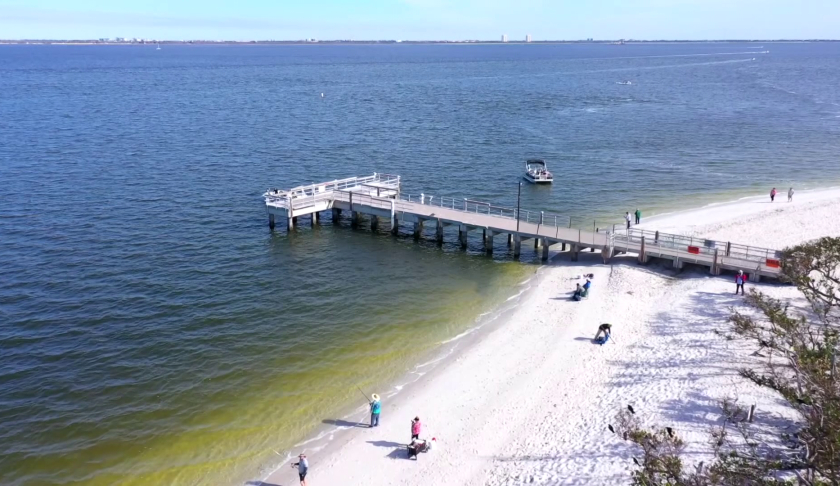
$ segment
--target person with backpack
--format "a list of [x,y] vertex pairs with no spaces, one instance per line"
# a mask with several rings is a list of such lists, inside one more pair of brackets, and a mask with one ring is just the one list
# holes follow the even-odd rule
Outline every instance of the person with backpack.
[[740,288],[741,295],[744,295],[744,284],[747,280],[747,276],[743,272],[742,270],[739,270],[735,278],[736,284],[736,290],[735,294],[737,295]]

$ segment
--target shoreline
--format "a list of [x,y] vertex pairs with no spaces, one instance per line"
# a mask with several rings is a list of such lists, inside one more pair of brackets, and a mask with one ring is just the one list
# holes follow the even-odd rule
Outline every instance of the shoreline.
[[[397,438],[364,443],[363,439],[379,438],[384,431],[390,436],[394,427],[408,429],[392,425],[395,421],[401,423],[402,415],[406,415],[405,422],[415,414],[435,418],[437,412],[402,412],[413,405],[412,409],[424,409],[416,401],[441,382],[464,381],[457,378],[464,361],[475,360],[474,354],[483,352],[480,348],[488,346],[488,342],[513,331],[507,328],[528,326],[528,321],[538,321],[543,318],[528,311],[547,295],[558,292],[550,287],[560,281],[567,280],[581,273],[592,273],[596,275],[593,299],[603,291],[602,284],[610,282],[615,267],[629,279],[654,280],[653,286],[667,285],[672,277],[668,275],[668,270],[650,271],[625,260],[609,265],[601,264],[599,253],[581,254],[581,261],[576,264],[559,260],[554,250],[548,265],[542,266],[530,280],[531,288],[518,294],[518,304],[500,311],[498,317],[487,323],[481,324],[440,344],[457,343],[447,351],[439,350],[432,361],[423,363],[415,367],[434,365],[411,382],[403,385],[399,395],[383,395],[383,426],[375,431],[353,426],[336,427],[329,431],[321,431],[314,437],[295,446],[301,450],[314,453],[310,458],[313,479],[324,485],[323,476],[334,479],[350,474],[358,481],[369,481],[373,478],[368,474],[381,460],[375,449],[371,450],[370,445],[391,450],[386,463],[381,465],[392,469],[393,463],[412,464],[398,459],[405,452]],[[775,213],[786,208],[808,208],[840,200],[840,189],[834,187],[800,192],[794,196],[794,203],[776,202],[776,208],[761,203],[762,196],[752,196],[733,201],[712,204],[691,210],[661,214],[643,220],[643,225],[655,225],[658,230],[663,226],[679,227],[677,219],[681,219],[683,231],[692,231],[711,226],[723,226],[726,221],[749,219],[768,212]],[[296,450],[289,453],[286,460],[267,473],[263,472],[261,481],[249,484],[287,484],[296,479],[288,466],[288,459],[297,454]],[[711,282],[719,286],[729,282],[727,278],[703,276],[689,272],[688,282]],[[383,484],[391,484],[398,479],[409,480],[410,472],[401,472],[398,465],[391,474],[376,474],[384,480]],[[439,431],[441,436],[439,448],[449,449],[451,440],[445,426],[433,419],[434,427],[432,433]],[[577,304],[578,309],[566,309],[567,313],[558,317],[578,325],[578,312],[591,303],[586,301]],[[366,406],[358,407],[344,418],[349,422],[367,422]],[[454,474],[468,483],[476,476],[472,473],[466,477],[452,473],[440,479],[448,484],[463,484],[449,478]],[[429,462],[429,456],[436,456],[435,463],[444,456],[433,451],[419,459],[421,463]],[[578,350],[571,350],[573,355],[584,360],[590,358],[577,345]],[[484,465],[476,470],[478,474],[492,466],[497,461],[479,461]],[[569,367],[570,357],[555,357],[559,366]],[[570,307],[563,295],[568,288],[560,291],[561,296],[551,297]],[[491,389],[486,392],[505,395],[507,389]],[[448,392],[458,394],[459,388],[449,383]],[[634,343],[628,336],[621,339],[624,346]],[[517,365],[511,368],[514,373],[522,374]],[[593,314],[584,320],[599,320]],[[351,467],[348,463],[369,463]],[[571,330],[561,331],[560,335],[568,334]],[[402,437],[402,443],[407,442],[408,437]],[[691,225],[685,224],[686,219],[692,221]],[[470,393],[460,392],[473,399]],[[347,456],[354,456],[356,460],[350,460]],[[316,443],[325,439],[325,444]],[[406,484],[416,484],[410,480]]]

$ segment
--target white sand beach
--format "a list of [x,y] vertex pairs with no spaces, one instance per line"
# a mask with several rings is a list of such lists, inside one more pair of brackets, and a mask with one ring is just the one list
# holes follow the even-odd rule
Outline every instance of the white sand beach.
[[[671,269],[665,262],[639,266],[632,257],[615,258],[611,265],[603,265],[599,254],[586,252],[574,264],[562,253],[541,271],[538,285],[525,293],[510,319],[486,332],[394,398],[383,402],[382,425],[376,429],[346,427],[325,438],[330,444],[319,450],[299,449],[309,455],[308,485],[401,485],[628,484],[633,447],[606,430],[618,411],[631,403],[645,424],[671,426],[688,445],[689,459],[700,460],[709,455],[708,430],[720,417],[717,401],[724,397],[737,398],[740,404],[757,404],[756,424],[791,416],[781,399],[738,376],[737,369],[752,360],[750,343],[737,339],[729,341],[720,335],[729,332],[728,315],[744,301],[734,295],[734,275],[711,276],[700,268]],[[774,204],[765,196],[642,220],[644,227],[779,249],[821,236],[840,236],[840,188],[797,193],[793,203],[786,203],[786,187]],[[406,460],[405,445],[410,439],[410,420],[418,414],[424,425],[422,438],[437,438],[434,449],[415,460]],[[579,274],[594,273],[591,296],[580,303],[568,299]],[[263,479],[265,485],[298,485],[296,472],[285,465]],[[769,294],[784,298],[798,298],[795,288],[764,281],[756,285]],[[613,323],[614,340],[601,347],[590,342],[600,323]],[[353,417],[367,421],[365,413]]]

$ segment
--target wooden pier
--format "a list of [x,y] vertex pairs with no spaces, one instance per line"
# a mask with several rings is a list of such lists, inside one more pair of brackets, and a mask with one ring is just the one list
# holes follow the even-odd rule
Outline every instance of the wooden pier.
[[287,229],[293,230],[300,216],[309,216],[313,225],[317,224],[321,212],[330,211],[334,220],[338,219],[343,211],[349,211],[353,225],[357,225],[362,215],[369,216],[372,230],[378,229],[382,220],[387,222],[395,235],[402,224],[412,225],[415,238],[419,238],[426,224],[435,227],[435,240],[442,243],[446,226],[458,227],[458,238],[462,247],[467,247],[467,236],[470,231],[482,231],[485,252],[492,253],[494,238],[500,235],[506,236],[516,258],[520,257],[522,241],[532,240],[543,261],[549,259],[549,247],[560,244],[560,250],[569,252],[572,261],[577,261],[579,253],[586,249],[599,250],[605,263],[618,253],[636,254],[640,263],[646,263],[651,257],[671,260],[675,268],[682,268],[685,263],[707,266],[716,275],[725,270],[732,271],[743,270],[754,282],[763,277],[777,278],[780,274],[780,251],[725,242],[700,239],[649,231],[614,227],[607,229],[584,230],[572,227],[570,217],[543,212],[509,208],[463,198],[401,194],[399,175],[375,174],[367,177],[345,179],[299,187],[288,190],[271,189],[264,194],[270,228],[274,228],[278,219],[287,221]]

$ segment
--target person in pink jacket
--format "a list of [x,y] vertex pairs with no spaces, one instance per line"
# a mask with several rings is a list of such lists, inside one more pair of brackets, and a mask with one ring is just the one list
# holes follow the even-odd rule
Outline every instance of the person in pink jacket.
[[421,423],[419,417],[415,417],[411,422],[411,428],[412,440],[419,440],[419,436],[421,432]]

